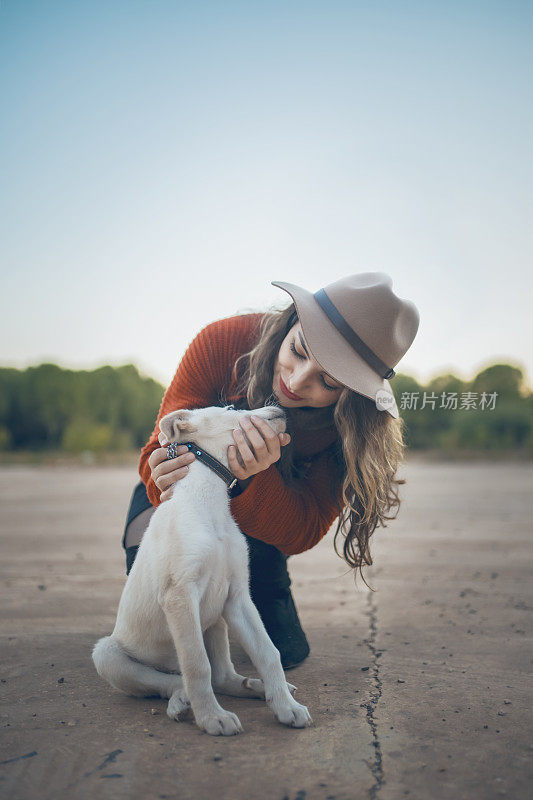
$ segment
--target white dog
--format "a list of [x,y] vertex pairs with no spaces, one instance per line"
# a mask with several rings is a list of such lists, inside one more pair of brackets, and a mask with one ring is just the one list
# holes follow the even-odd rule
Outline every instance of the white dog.
[[[212,735],[231,735],[243,731],[238,716],[220,707],[213,692],[244,697],[264,697],[279,721],[294,727],[305,727],[313,722],[306,707],[296,702],[291,695],[292,686],[286,683],[279,652],[271,642],[249,593],[248,551],[245,539],[231,516],[227,485],[211,468],[195,458],[186,477],[176,483],[172,497],[157,508],[146,531],[121,597],[113,635],[99,640],[93,649],[93,660],[99,674],[115,687],[133,696],[159,695],[169,699],[167,714],[175,719],[190,706],[198,726]],[[160,421],[160,429],[169,442],[193,442],[228,468],[227,447],[234,442],[232,432],[250,412],[224,408],[210,408],[177,411],[167,415]],[[250,657],[262,680],[246,678],[236,673],[229,652],[228,627]],[[252,411],[280,433],[286,429],[285,416],[281,408],[271,406]]]

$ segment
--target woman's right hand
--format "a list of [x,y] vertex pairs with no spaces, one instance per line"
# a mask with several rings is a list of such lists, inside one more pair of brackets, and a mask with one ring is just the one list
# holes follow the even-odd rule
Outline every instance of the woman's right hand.
[[148,459],[148,463],[151,469],[151,477],[155,484],[161,492],[160,501],[163,502],[172,496],[172,488],[176,482],[185,477],[188,473],[188,466],[195,458],[194,454],[190,452],[184,444],[177,447],[178,457],[168,460],[167,447],[160,447],[153,451]]

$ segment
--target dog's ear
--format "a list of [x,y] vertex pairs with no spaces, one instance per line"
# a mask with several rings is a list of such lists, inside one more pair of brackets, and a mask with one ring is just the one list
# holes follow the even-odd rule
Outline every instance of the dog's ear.
[[[178,410],[165,415],[160,421],[159,425],[161,433],[166,439],[167,443],[172,442],[184,437],[184,434],[192,432],[195,428],[190,419],[190,411],[186,410]],[[159,443],[164,444],[164,442]]]

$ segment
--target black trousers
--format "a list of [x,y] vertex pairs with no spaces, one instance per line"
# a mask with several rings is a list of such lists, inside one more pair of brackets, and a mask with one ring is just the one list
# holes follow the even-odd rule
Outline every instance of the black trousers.
[[[287,557],[275,547],[242,533],[248,542],[250,578],[250,592],[254,603],[273,598],[282,598],[287,596],[290,590],[291,582],[287,567]],[[129,574],[139,548],[135,546],[126,548],[126,530],[131,521],[144,511],[152,507],[143,482],[139,482],[135,487],[130,501],[122,543],[126,551],[126,572]]]

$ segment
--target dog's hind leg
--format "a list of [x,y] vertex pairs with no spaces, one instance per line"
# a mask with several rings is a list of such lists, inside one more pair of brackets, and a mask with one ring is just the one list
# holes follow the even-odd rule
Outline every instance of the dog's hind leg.
[[201,628],[199,604],[195,585],[177,585],[172,581],[165,589],[160,599],[161,605],[165,613],[169,629],[172,635],[184,681],[185,689],[198,726],[212,735],[232,735],[243,730],[237,715],[223,709],[216,700],[211,683],[211,669],[205,646]]
[[247,678],[237,673],[231,660],[229,645],[227,625],[222,616],[216,623],[204,632],[204,640],[212,671],[212,685],[215,692],[234,696],[264,699],[265,695],[263,680]]
[[183,690],[183,684],[181,676],[162,672],[154,668],[136,661],[129,657],[117,640],[110,636],[99,640],[94,647],[92,656],[97,672],[114,687],[130,695],[139,697],[158,696],[169,699],[176,691]]

